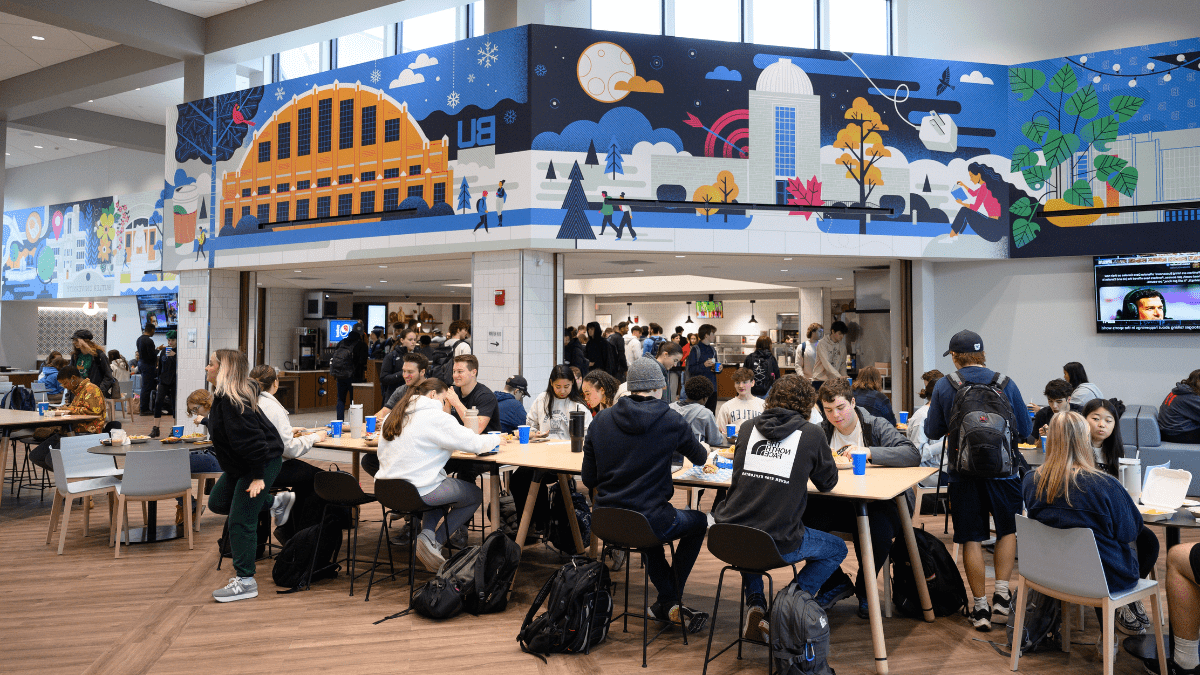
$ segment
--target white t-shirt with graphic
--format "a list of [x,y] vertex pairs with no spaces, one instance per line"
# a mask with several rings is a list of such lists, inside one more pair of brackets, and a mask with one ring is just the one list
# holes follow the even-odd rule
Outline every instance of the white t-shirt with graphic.
[[763,400],[753,395],[749,400],[743,400],[739,398],[734,398],[727,401],[719,408],[716,417],[717,428],[724,433],[728,424],[732,424],[739,428],[744,421],[760,416],[764,410]]
[[829,444],[831,449],[836,453],[841,448],[846,445],[860,446],[864,446],[862,432],[861,423],[856,420],[855,427],[853,431],[848,435],[844,435],[834,427],[834,432]]
[[585,413],[584,418],[585,432],[590,423],[592,416],[584,404],[566,399],[554,398],[549,415],[546,410],[546,399],[553,396],[544,390],[534,400],[528,410],[526,424],[530,426],[533,433],[549,432],[548,439],[559,440],[570,440],[569,417],[571,411],[580,411]]

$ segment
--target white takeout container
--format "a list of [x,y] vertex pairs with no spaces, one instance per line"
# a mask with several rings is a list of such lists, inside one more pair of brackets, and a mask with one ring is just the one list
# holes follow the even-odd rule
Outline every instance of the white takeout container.
[[1171,517],[1183,504],[1192,477],[1190,471],[1157,467],[1150,470],[1147,475],[1141,496],[1141,502],[1146,507],[1168,512],[1164,514],[1146,515],[1143,510],[1143,519],[1149,521],[1160,520]]

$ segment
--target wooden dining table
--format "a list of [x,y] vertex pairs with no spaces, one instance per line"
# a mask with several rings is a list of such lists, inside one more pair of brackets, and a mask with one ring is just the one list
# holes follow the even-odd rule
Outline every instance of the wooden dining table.
[[[97,415],[42,415],[35,411],[27,411],[7,409],[0,409],[0,477],[2,477],[8,463],[8,456],[14,443],[10,437],[15,430],[41,427],[67,427],[68,431],[71,424],[98,419]],[[0,500],[2,500],[3,492],[2,485],[0,485]]]

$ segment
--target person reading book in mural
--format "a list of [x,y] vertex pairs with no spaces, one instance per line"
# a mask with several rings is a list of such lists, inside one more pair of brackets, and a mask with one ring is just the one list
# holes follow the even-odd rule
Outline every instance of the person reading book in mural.
[[[619,207],[623,213],[621,221],[617,229],[616,241],[622,239],[622,232],[627,225],[632,236],[633,241],[637,241],[637,236],[632,224],[631,209],[629,205],[623,205]],[[619,196],[623,199],[626,197],[623,191]]]
[[206,260],[206,255],[204,251],[204,246],[207,237],[204,225],[197,225],[196,237],[197,247],[195,260],[197,261],[203,256]]
[[602,191],[602,204],[599,213],[603,215],[603,219],[600,234],[604,234],[605,226],[612,227],[615,231],[616,227],[612,220],[612,215],[614,211],[613,205],[606,202],[608,196],[606,191]]
[[[1006,207],[998,199],[1008,200],[1010,187],[995,170],[984,164],[974,162],[968,165],[969,182],[979,187],[973,188],[959,180],[952,194],[961,207],[953,222],[950,236],[952,240],[970,226],[973,232],[988,241],[997,242],[1007,234],[1007,220],[1001,217]],[[974,201],[968,204],[966,200],[967,196],[974,197]]]
[[487,207],[487,200],[488,192],[484,190],[481,197],[476,204],[477,211],[480,215],[480,220],[473,230],[473,232],[477,231],[481,226],[485,229],[485,233],[488,232]]
[[507,195],[505,188],[504,189],[505,180],[500,180],[495,195],[495,210],[497,217],[497,221],[498,227],[502,227],[503,210]]

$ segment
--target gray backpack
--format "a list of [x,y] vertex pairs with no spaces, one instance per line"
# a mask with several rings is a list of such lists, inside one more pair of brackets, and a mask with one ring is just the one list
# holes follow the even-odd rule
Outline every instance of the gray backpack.
[[776,596],[770,610],[770,639],[775,661],[775,672],[781,675],[834,675],[835,671],[827,664],[830,647],[830,630],[827,615],[809,593],[792,584],[787,584]]

